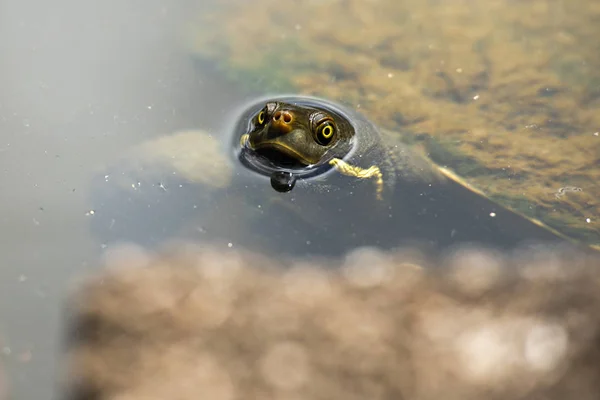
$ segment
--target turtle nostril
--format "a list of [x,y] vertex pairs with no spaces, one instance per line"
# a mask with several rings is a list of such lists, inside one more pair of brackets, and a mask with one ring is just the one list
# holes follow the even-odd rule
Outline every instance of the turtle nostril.
[[278,122],[278,121],[285,124],[288,124],[292,122],[293,118],[292,114],[290,112],[283,110],[285,111],[278,111],[274,113],[273,117],[273,121]]

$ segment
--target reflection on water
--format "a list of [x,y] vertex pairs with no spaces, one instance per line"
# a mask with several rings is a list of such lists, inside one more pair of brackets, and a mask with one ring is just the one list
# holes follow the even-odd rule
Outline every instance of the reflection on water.
[[125,246],[111,253],[108,270],[90,279],[72,299],[71,310],[75,320],[70,345],[69,369],[74,377],[69,388],[80,395],[72,400],[125,398],[135,400],[154,398],[197,399],[199,391],[210,399],[380,399],[519,399],[528,400],[597,399],[600,388],[597,377],[600,370],[598,340],[600,299],[598,262],[571,252],[549,251],[501,254],[465,248],[433,262],[427,255],[412,251],[381,252],[366,248],[357,249],[338,261],[288,262],[234,249],[224,254],[220,249],[188,243],[165,254],[154,254]]

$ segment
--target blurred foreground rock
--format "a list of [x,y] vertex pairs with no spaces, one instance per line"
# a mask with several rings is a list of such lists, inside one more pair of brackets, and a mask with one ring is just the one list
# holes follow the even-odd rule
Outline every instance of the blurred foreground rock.
[[284,262],[241,251],[187,245],[154,256],[125,246],[107,259],[107,270],[79,285],[69,307],[70,317],[66,383],[72,399],[204,399],[217,400],[256,399],[597,399],[600,395],[600,259],[567,251],[533,250],[501,255],[486,250],[462,249],[436,262],[411,249],[386,254],[370,249],[358,249],[341,261]]

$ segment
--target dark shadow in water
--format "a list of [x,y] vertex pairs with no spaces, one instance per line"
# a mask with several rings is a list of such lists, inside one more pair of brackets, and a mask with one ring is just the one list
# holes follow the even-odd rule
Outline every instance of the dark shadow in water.
[[[171,164],[146,159],[141,164],[134,155],[107,170],[107,176],[127,177],[124,184],[116,185],[102,175],[95,178],[91,198],[98,213],[92,221],[92,232],[106,244],[126,241],[153,247],[176,237],[220,243],[225,247],[241,246],[275,255],[312,256],[340,256],[358,246],[371,246],[388,249],[409,245],[426,246],[431,252],[444,251],[456,245],[473,244],[502,249],[511,249],[535,243],[556,243],[564,241],[561,237],[529,220],[506,209],[450,179],[440,180],[426,175],[417,178],[402,171],[399,164],[389,164],[386,154],[389,148],[384,146],[372,125],[363,116],[345,110],[347,118],[355,124],[356,131],[368,133],[369,147],[355,152],[349,160],[364,167],[379,163],[388,179],[395,179],[395,185],[388,187],[384,201],[377,200],[373,179],[360,180],[329,170],[322,175],[299,180],[295,188],[287,193],[279,193],[271,188],[268,171],[262,175],[245,167],[236,156],[235,149],[241,135],[247,131],[247,118],[262,107],[259,101],[242,114],[238,124],[229,124],[219,136],[222,152],[227,156],[221,164],[234,170],[232,180],[226,187],[217,189],[196,181],[182,179]],[[136,187],[132,189],[127,182],[133,182]],[[234,152],[229,146],[234,142]]]

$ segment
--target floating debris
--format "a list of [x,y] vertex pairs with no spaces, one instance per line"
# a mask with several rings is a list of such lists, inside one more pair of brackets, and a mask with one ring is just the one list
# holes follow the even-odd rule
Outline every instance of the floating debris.
[[582,188],[573,186],[566,186],[558,189],[555,195],[556,198],[560,198],[564,196],[566,193],[571,192],[581,192],[583,191]]

